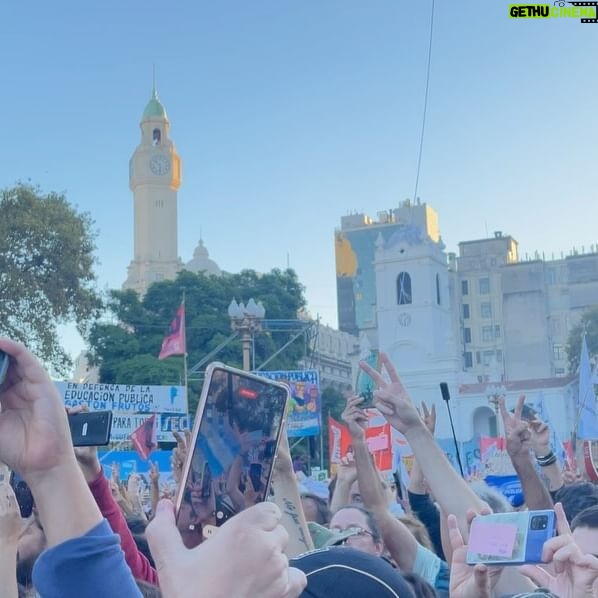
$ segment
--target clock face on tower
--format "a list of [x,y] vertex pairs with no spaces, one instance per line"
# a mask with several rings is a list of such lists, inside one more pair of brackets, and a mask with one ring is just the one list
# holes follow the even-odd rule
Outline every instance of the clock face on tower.
[[170,162],[169,158],[163,155],[154,155],[150,160],[149,166],[152,173],[156,175],[163,175],[167,174],[170,170]]

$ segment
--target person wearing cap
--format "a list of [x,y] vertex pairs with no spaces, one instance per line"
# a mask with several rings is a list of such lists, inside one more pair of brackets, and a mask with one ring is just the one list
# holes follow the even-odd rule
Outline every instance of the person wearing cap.
[[333,546],[308,553],[290,561],[290,566],[306,573],[307,585],[298,598],[417,598],[410,586],[398,571],[381,558],[350,547],[337,547]]

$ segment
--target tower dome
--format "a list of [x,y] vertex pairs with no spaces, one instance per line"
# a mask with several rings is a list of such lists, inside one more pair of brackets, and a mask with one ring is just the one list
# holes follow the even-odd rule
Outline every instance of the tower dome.
[[193,258],[187,263],[185,267],[187,270],[197,274],[201,272],[211,275],[220,276],[222,272],[216,262],[209,258],[209,253],[207,249],[204,245],[202,239],[200,239],[199,243],[194,251]]
[[142,120],[153,118],[160,118],[165,120],[169,120],[168,119],[165,108],[159,100],[157,92],[155,86],[154,86],[152,90],[152,95],[143,112]]

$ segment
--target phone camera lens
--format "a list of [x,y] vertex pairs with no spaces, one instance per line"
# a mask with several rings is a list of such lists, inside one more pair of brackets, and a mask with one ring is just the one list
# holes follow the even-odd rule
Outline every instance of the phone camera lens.
[[548,517],[544,515],[542,516],[536,516],[532,517],[531,524],[531,530],[543,530],[547,529],[548,523]]

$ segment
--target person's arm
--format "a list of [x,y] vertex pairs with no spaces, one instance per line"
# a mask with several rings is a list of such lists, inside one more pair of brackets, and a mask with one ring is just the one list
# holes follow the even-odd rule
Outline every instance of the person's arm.
[[127,482],[127,492],[133,513],[134,516],[139,518],[147,523],[147,519],[142,502],[141,495],[141,488],[140,483],[141,479],[140,475],[136,473],[131,473]]
[[[75,458],[66,412],[58,391],[47,373],[33,355],[22,344],[0,338],[0,348],[10,356],[10,363],[6,379],[0,388],[0,460],[13,470],[19,472],[31,489],[46,538],[48,548],[36,562],[37,572],[57,554],[64,557],[45,569],[45,575],[37,579],[36,587],[46,597],[76,598],[114,596],[114,593],[105,593],[105,560],[102,555],[109,554],[111,580],[118,582],[121,596],[139,596],[139,592],[118,544],[118,538],[110,532],[92,496]],[[100,555],[100,543],[87,554],[88,538],[104,525],[108,532],[110,546]],[[76,591],[72,583],[73,571],[85,572],[85,579],[80,578]],[[74,545],[76,549],[74,553],[68,549]]]
[[529,425],[531,434],[532,448],[538,463],[542,467],[541,471],[546,481],[551,497],[561,488],[564,486],[564,480],[559,462],[551,447],[550,440],[550,430],[546,423],[539,420],[532,420]]
[[359,366],[376,381],[379,389],[374,392],[376,406],[391,425],[405,436],[420,466],[432,493],[444,512],[454,514],[458,519],[460,531],[464,538],[468,537],[466,517],[468,509],[479,513],[486,505],[470,488],[451,465],[420,417],[409,395],[387,355],[380,353],[380,359],[390,377],[391,382],[387,383],[381,375],[363,361]]
[[514,468],[521,482],[525,502],[529,510],[552,509],[553,505],[552,499],[546,487],[537,473],[531,454],[531,434],[527,422],[523,421],[521,417],[525,396],[521,395],[518,400],[513,415],[509,413],[506,407],[504,396],[499,398],[499,404],[505,431],[507,452],[510,457]]
[[[414,458],[412,468],[409,477],[409,484],[407,489],[409,505],[413,512],[426,527],[437,555],[444,560],[445,558],[442,541],[440,512],[430,497],[427,485],[417,459]],[[435,432],[436,418],[436,410],[434,404],[429,410],[425,402],[422,402],[421,410],[423,422],[433,436]]]
[[151,511],[151,517],[154,517],[157,507],[157,505],[160,499],[160,474],[158,466],[155,462],[152,462],[150,466],[150,471],[149,475],[150,481],[150,489]]
[[343,419],[347,425],[351,436],[360,491],[364,506],[374,517],[380,529],[385,546],[393,559],[402,571],[411,572],[416,560],[418,545],[416,540],[406,526],[394,517],[390,512],[366,441],[365,432],[367,425],[367,417],[359,407],[364,398],[356,396],[348,398],[346,409],[343,413]]
[[2,466],[6,471],[5,476],[0,483],[0,588],[2,588],[2,596],[8,598],[18,598],[18,591],[16,573],[18,541],[21,530],[21,520],[19,508],[14,492],[9,483],[8,469]]
[[314,546],[311,537],[303,509],[291,458],[286,429],[283,429],[274,466],[272,486],[274,495],[273,500],[282,514],[281,523],[289,535],[289,540],[285,552],[290,559],[306,552],[313,550]]
[[353,453],[349,453],[346,457],[342,457],[342,462],[338,464],[337,471],[336,481],[333,494],[330,503],[330,511],[332,515],[341,508],[351,503],[350,491],[351,487],[357,479],[357,475]]
[[126,562],[135,578],[140,579],[154,585],[158,585],[158,573],[151,565],[148,559],[138,550],[137,546],[120,508],[113,498],[108,481],[100,468],[95,477],[90,474],[86,474],[86,478],[91,480],[88,485],[101,511],[114,533],[118,534]]

